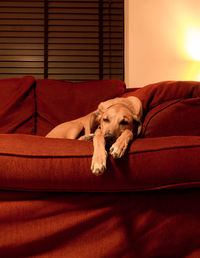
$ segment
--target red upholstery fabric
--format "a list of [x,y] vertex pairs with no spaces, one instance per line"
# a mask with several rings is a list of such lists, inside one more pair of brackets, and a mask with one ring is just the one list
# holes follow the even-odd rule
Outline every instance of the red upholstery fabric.
[[142,136],[145,137],[159,137],[164,136],[187,135],[200,135],[200,121],[199,117],[200,111],[200,82],[180,81],[168,81],[149,85],[133,92],[129,92],[123,95],[126,97],[132,95],[136,96],[140,98],[143,104],[145,116],[143,125]]
[[158,105],[163,103],[163,102],[175,99],[191,98],[200,96],[200,82],[194,81],[162,81],[164,82],[160,82],[148,85],[135,91],[129,92],[124,94],[124,97],[131,95],[137,96],[142,102],[145,113],[145,114],[154,107]]
[[144,121],[143,128],[143,136],[148,137],[155,137],[179,135],[200,135],[200,121],[199,117],[200,111],[200,96],[195,98],[179,99],[163,102],[165,103],[161,104],[149,111]]
[[[107,164],[108,168],[104,175],[97,177],[91,173],[90,168],[93,149],[92,143],[75,140],[45,138],[40,136],[27,135],[37,129],[38,134],[44,135],[56,124],[66,120],[70,120],[96,109],[98,103],[108,98],[119,96],[125,91],[124,83],[119,81],[104,81],[73,84],[54,80],[40,80],[35,83],[33,77],[28,77],[0,82],[2,92],[0,130],[6,134],[0,134],[0,241],[0,257],[13,258],[32,257],[45,258],[49,257],[70,258],[94,258],[112,257],[137,258],[180,257],[193,258],[200,257],[200,172],[199,100],[200,82],[163,82],[147,86],[137,90],[128,90],[124,96],[135,95],[142,99],[144,110],[144,123],[143,138],[139,138],[134,141],[123,158],[115,160],[109,155]],[[35,109],[38,113],[37,121],[33,119]],[[25,134],[7,134],[7,132],[17,132]]]
[[35,126],[35,112],[34,89],[34,78],[30,76],[20,78],[4,79],[0,79],[0,133],[19,133],[34,134]]
[[97,108],[98,104],[102,101],[119,96],[123,94],[125,90],[125,85],[123,81],[117,80],[112,80],[92,81],[75,83],[63,81],[48,79],[50,80],[38,80],[37,83],[36,93],[37,101],[37,111],[38,115],[37,122],[37,135],[45,135],[54,127],[59,124],[63,122],[72,120],[85,115],[91,112]]
[[200,150],[200,136],[167,137],[138,139],[131,144],[129,152],[122,159],[116,160],[109,156],[107,164],[108,168],[104,175],[97,177],[92,174],[90,169],[93,150],[92,143],[77,140],[59,139],[53,139],[36,136],[22,135],[0,135],[0,159],[1,163],[0,170],[0,189],[18,190],[47,191],[76,191],[89,192],[104,191],[113,192],[163,189],[196,187],[200,185],[200,172],[199,174],[200,160],[199,156]]
[[0,257],[13,258],[30,257],[75,258],[79,257],[83,258],[122,257],[132,258],[133,257],[141,258],[152,257],[188,257],[192,258],[199,257],[200,235],[200,206],[198,205],[200,197],[200,193],[198,189],[189,189],[191,190],[165,191],[156,191],[125,193],[58,193],[22,192],[2,191],[0,197],[1,206],[0,213],[0,226],[1,230],[0,253]]

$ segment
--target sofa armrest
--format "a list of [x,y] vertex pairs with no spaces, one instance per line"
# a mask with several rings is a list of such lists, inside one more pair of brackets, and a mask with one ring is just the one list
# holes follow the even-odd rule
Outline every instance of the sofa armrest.
[[200,175],[199,171],[200,163],[200,136],[170,136],[168,137],[136,139],[131,145],[128,152],[122,159],[114,160],[109,154],[107,165],[107,171],[101,176],[97,177],[91,173],[90,168],[93,149],[92,143],[75,140],[46,138],[38,136],[15,134],[0,134],[0,189],[24,191],[40,191],[107,192],[136,191],[152,190],[167,188],[177,188],[200,187]]

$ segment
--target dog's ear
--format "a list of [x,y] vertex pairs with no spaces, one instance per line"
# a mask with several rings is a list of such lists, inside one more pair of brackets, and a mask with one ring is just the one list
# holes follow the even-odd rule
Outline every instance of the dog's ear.
[[129,107],[131,110],[134,116],[134,119],[139,122],[140,121],[142,120],[143,112],[142,101],[141,103],[140,99],[134,96],[131,96],[124,99],[127,99],[128,102],[126,103],[130,106]]
[[91,113],[90,118],[89,125],[90,129],[90,133],[94,133],[97,128],[98,128],[100,121],[102,113],[98,108],[97,110]]
[[139,126],[138,124],[137,134],[138,136],[141,132],[142,128],[142,122],[143,110],[142,103],[139,98],[138,98],[134,96],[129,96],[131,97],[123,98],[127,100],[127,103],[133,114],[133,119],[138,122]]

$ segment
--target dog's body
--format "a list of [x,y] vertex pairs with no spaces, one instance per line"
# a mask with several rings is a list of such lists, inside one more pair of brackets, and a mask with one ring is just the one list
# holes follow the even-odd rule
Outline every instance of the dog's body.
[[117,98],[113,99],[100,103],[97,110],[85,116],[72,121],[66,122],[56,126],[53,130],[48,133],[46,137],[55,138],[59,138],[76,139],[89,141],[93,139],[94,151],[92,159],[91,171],[96,175],[99,175],[103,173],[106,168],[106,161],[107,157],[106,144],[109,144],[111,146],[109,151],[113,158],[121,158],[124,154],[127,148],[130,141],[132,141],[135,136],[139,135],[142,127],[141,123],[142,115],[142,106],[141,101],[137,98],[132,96],[125,98]]

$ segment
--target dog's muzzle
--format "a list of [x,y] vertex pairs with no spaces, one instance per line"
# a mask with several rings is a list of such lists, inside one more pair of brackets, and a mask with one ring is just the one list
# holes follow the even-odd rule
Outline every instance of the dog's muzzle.
[[116,141],[116,137],[113,135],[109,133],[106,133],[104,136],[106,143],[106,145],[110,145],[110,146]]

